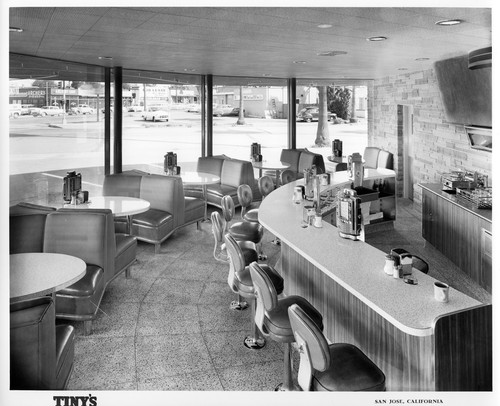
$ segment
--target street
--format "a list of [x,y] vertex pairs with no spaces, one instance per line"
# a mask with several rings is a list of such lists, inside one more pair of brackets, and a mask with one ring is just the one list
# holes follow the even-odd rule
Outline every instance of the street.
[[[23,116],[9,120],[10,146],[10,175],[77,168],[103,166],[104,146],[104,114],[99,114],[44,117]],[[144,121],[140,112],[127,112],[123,114],[123,165],[162,163],[164,154],[170,151],[177,152],[180,167],[192,167],[201,153],[200,139],[201,135],[200,114],[171,109],[169,122],[158,122]],[[236,125],[237,117],[214,117],[214,154],[224,153],[234,158],[249,159],[250,145],[254,142],[261,143],[264,159],[278,159],[282,148],[286,148],[287,136],[286,119],[245,118],[246,125]],[[330,139],[340,138],[344,144],[344,154],[361,153],[366,145],[366,121],[353,124],[329,125]],[[316,136],[317,123],[297,122],[297,147],[312,147]]]

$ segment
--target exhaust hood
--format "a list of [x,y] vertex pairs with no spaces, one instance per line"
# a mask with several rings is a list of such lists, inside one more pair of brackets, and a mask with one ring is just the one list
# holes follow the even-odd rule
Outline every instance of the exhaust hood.
[[[469,68],[469,55],[465,55],[440,61],[435,62],[434,67],[447,121],[451,123],[477,127],[492,128],[492,72],[491,67],[486,67],[488,60],[487,52],[479,52],[479,58],[475,60],[473,55],[471,60],[479,63],[474,70]],[[482,63],[482,68],[479,68]]]
[[492,46],[484,48],[479,49],[469,52],[469,57],[468,68],[473,70],[478,69],[486,68],[488,67],[492,67]]

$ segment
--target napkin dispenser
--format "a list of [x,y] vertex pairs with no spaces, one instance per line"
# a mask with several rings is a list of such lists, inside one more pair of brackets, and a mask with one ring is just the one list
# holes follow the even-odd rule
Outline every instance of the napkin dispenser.
[[173,152],[167,152],[167,153],[164,157],[164,170],[167,175],[179,175],[180,173],[180,168],[177,164],[177,154]]
[[391,254],[394,258],[395,262],[395,266],[402,265],[403,276],[411,275],[413,266],[413,257],[410,253],[403,249],[399,248],[391,249]]
[[77,174],[76,171],[69,171],[63,179],[63,199],[65,203],[72,203],[77,204],[76,199],[78,195],[82,188],[82,178],[80,173]]
[[261,145],[258,143],[252,143],[251,146],[251,152],[250,156],[253,162],[262,162]]

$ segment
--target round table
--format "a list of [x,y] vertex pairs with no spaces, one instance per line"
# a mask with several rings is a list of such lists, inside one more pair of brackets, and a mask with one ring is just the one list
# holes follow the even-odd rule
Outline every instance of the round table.
[[262,170],[265,169],[271,170],[275,170],[276,183],[275,181],[276,186],[279,186],[280,171],[284,170],[292,166],[288,163],[279,161],[269,161],[265,160],[260,162],[256,162],[252,161],[252,166],[257,169],[259,169],[259,177],[263,176],[262,175]]
[[201,186],[205,205],[204,221],[208,221],[207,210],[207,185],[212,184],[216,184],[220,182],[220,177],[216,175],[208,173],[202,172],[190,171],[181,173],[181,176],[184,185],[194,185]]
[[10,298],[11,302],[18,301],[50,294],[55,298],[55,292],[73,284],[84,276],[86,272],[86,264],[82,259],[72,256],[64,254],[50,253],[22,253],[10,255]]
[[146,200],[132,197],[116,196],[94,196],[86,203],[76,205],[68,204],[64,205],[65,208],[92,209],[110,209],[113,213],[114,216],[127,216],[127,225],[128,233],[131,234],[131,217],[129,216],[147,211],[150,207],[150,203]]

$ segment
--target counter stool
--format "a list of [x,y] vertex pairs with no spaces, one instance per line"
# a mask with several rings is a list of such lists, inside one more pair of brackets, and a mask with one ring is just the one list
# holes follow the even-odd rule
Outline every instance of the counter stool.
[[[213,253],[214,258],[219,262],[225,263],[229,265],[229,259],[223,238],[224,228],[224,223],[220,213],[214,210],[211,215],[212,230],[215,242]],[[250,241],[238,241],[237,243],[241,249],[244,258],[245,266],[249,265],[252,262],[258,260],[258,255],[255,244]],[[248,303],[238,294],[238,300],[232,301],[230,305],[230,309],[235,310],[244,310],[248,307]]]
[[280,175],[280,181],[281,185],[284,185],[291,182],[296,180],[297,178],[296,173],[289,169],[285,169],[287,170],[282,171]]
[[288,308],[294,304],[298,304],[308,315],[318,327],[321,331],[323,328],[322,316],[304,297],[293,295],[279,299],[276,291],[271,280],[258,263],[254,262],[249,265],[251,276],[255,291],[256,303],[255,322],[264,336],[270,337],[274,341],[285,343],[284,362],[283,379],[283,383],[276,387],[275,391],[284,391],[295,390],[292,379],[291,343],[295,341],[294,333],[290,323],[288,312]]
[[[230,268],[228,276],[228,283],[231,289],[236,293],[245,298],[252,299],[251,305],[252,309],[252,316],[251,320],[252,326],[252,335],[248,336],[244,339],[244,345],[250,349],[259,349],[265,346],[265,340],[260,333],[258,328],[255,322],[256,318],[256,297],[255,290],[251,275],[249,266],[246,266],[242,251],[234,237],[227,233],[224,237],[226,247],[230,260]],[[261,271],[266,277],[276,294],[280,294],[283,292],[284,284],[283,278],[279,274],[274,268],[266,264],[260,264]]]
[[307,391],[385,391],[385,375],[358,347],[347,343],[340,343],[328,344],[322,332],[307,312],[296,303],[287,308],[290,322],[298,346],[300,357],[298,376],[298,383],[302,390]]
[[234,203],[232,199],[229,195],[224,195],[221,200],[222,216],[225,221],[225,226],[224,233],[228,232],[238,241],[249,241],[254,242],[257,246],[260,261],[268,258],[263,254],[261,241],[263,236],[264,230],[263,226],[258,223],[246,221],[240,221],[229,224],[233,219],[235,211]]
[[249,185],[245,184],[240,184],[237,189],[237,194],[238,200],[241,206],[241,215],[242,219],[249,222],[258,223],[258,210],[261,202],[253,202],[253,194],[252,190]]
[[[262,176],[258,179],[258,187],[263,199],[275,189],[275,186],[273,180],[270,176],[266,175]],[[276,187],[278,186],[277,184]]]
[[[264,175],[258,179],[258,187],[263,199],[275,189],[275,187],[273,180],[270,176],[266,175]],[[276,245],[280,245],[281,244],[280,240],[276,237],[270,242]],[[276,185],[277,188],[279,186],[277,185]]]

